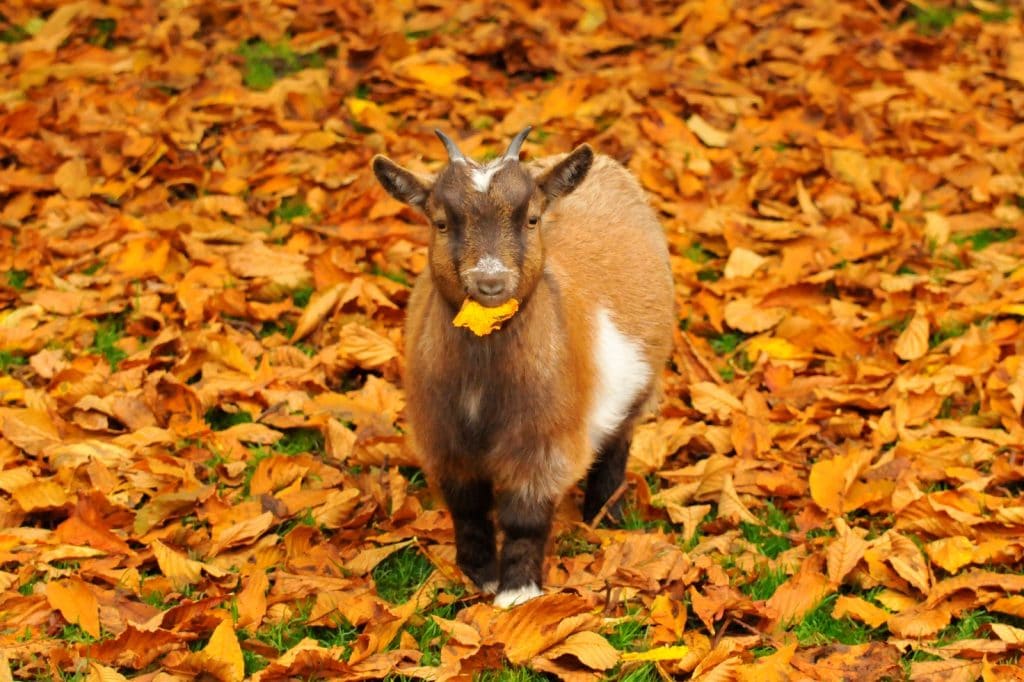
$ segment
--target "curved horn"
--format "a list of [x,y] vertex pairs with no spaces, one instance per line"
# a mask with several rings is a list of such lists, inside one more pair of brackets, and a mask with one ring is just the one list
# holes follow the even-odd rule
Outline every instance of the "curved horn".
[[456,144],[439,129],[434,129],[435,133],[444,145],[449,157],[449,162],[466,162],[466,158],[458,148]]
[[513,139],[503,156],[504,160],[513,160],[518,161],[521,147],[527,136],[532,131],[532,126],[528,125],[513,138]]

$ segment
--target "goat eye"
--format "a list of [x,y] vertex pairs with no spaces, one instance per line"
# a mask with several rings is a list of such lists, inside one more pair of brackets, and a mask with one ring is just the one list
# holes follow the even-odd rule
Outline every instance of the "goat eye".
[[442,220],[434,221],[434,226],[439,232],[443,232],[447,231],[447,226],[446,222]]
[[536,226],[539,222],[540,219],[539,216],[530,216],[528,219],[528,223],[531,227]]

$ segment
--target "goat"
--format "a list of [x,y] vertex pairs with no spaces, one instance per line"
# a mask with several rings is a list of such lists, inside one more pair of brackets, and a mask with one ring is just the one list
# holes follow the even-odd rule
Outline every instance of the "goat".
[[[572,151],[523,164],[518,158],[529,127],[517,134],[504,154],[483,165],[465,156],[442,131],[435,131],[446,147],[449,162],[434,176],[412,173],[381,154],[374,157],[371,168],[387,193],[420,211],[431,223],[427,266],[414,285],[407,312],[405,384],[408,420],[428,478],[439,488],[452,515],[459,568],[485,592],[497,593],[493,604],[503,609],[540,595],[545,548],[556,507],[569,488],[586,476],[583,517],[591,522],[623,482],[634,422],[657,398],[659,378],[669,356],[674,318],[672,280],[665,235],[636,178],[620,164],[583,143]],[[480,337],[451,323],[466,298],[491,308],[518,299],[520,310],[496,332]],[[499,555],[492,508],[504,538]],[[609,514],[617,518],[621,511],[616,501]]]

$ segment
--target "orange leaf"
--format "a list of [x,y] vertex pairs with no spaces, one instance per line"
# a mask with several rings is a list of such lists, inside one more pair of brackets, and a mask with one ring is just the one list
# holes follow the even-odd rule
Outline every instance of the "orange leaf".
[[913,318],[897,339],[893,348],[896,355],[901,359],[907,361],[914,360],[922,357],[928,352],[929,324],[926,316],[919,312]]
[[58,610],[68,623],[79,625],[86,633],[95,638],[100,638],[99,604],[95,595],[87,584],[77,577],[48,583],[46,589],[46,597],[51,607]]
[[213,660],[226,665],[230,673],[229,682],[240,682],[244,677],[244,661],[242,651],[235,632],[230,620],[225,619],[216,627],[207,645],[202,651]]
[[510,299],[501,305],[493,307],[485,307],[474,300],[466,298],[453,321],[453,327],[464,327],[471,330],[477,336],[485,336],[501,328],[502,323],[514,316],[519,307],[517,299]]
[[93,185],[89,177],[87,165],[84,159],[76,158],[65,162],[59,167],[54,176],[54,183],[63,195],[70,199],[81,199],[90,195]]
[[877,628],[886,622],[891,614],[877,606],[859,597],[853,597],[841,594],[837,599],[832,612],[832,617],[838,619],[847,616],[866,624],[873,628]]
[[739,400],[724,388],[710,382],[699,382],[690,386],[691,397],[694,408],[706,415],[713,415],[721,421],[726,421],[733,410],[742,411],[743,407]]

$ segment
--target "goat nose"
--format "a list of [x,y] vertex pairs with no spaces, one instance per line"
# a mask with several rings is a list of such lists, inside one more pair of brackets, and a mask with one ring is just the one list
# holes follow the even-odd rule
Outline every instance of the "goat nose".
[[494,276],[485,276],[477,278],[476,282],[476,286],[479,292],[486,296],[495,296],[501,294],[505,289],[506,284],[504,277]]

